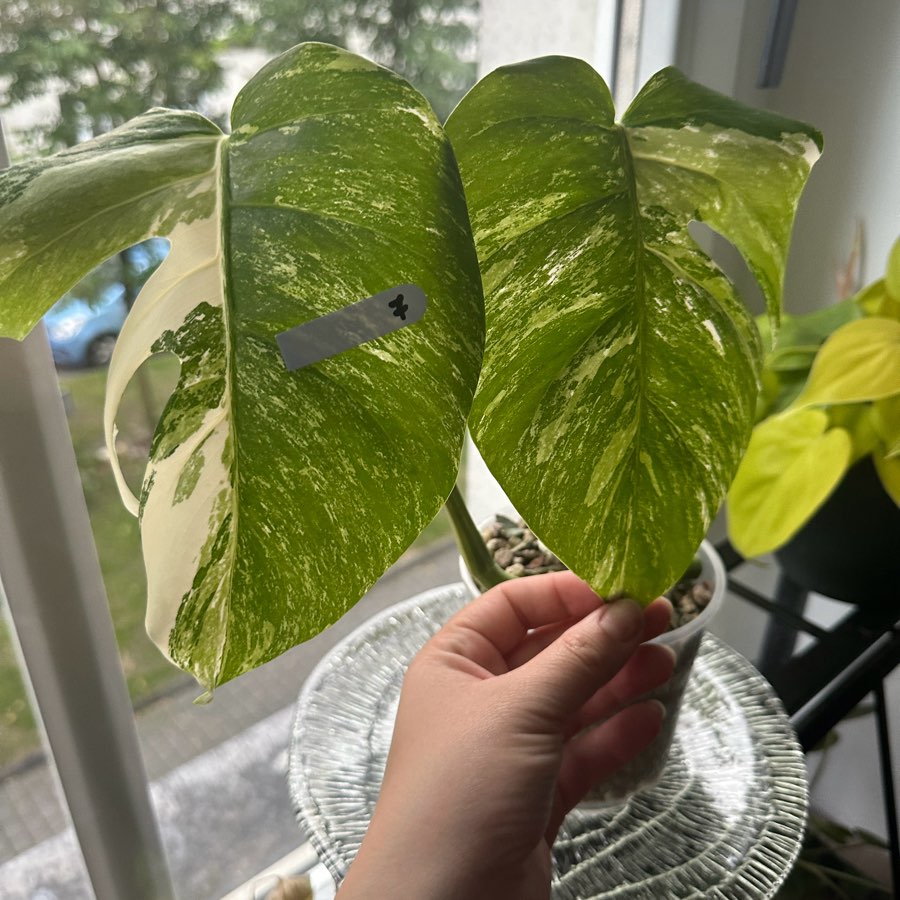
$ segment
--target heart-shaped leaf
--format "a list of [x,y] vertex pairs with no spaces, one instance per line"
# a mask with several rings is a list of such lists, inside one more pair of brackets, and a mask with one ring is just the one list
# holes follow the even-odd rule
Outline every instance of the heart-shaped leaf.
[[818,409],[801,409],[770,418],[756,427],[728,495],[728,525],[731,542],[746,557],[767,553],[787,542],[824,502],[840,481],[851,462],[852,447],[850,434],[844,428],[829,428],[828,414]]
[[811,371],[805,389],[795,403],[799,406],[853,403],[882,399],[900,393],[900,322],[888,318],[872,317],[851,322],[841,327],[822,345]]
[[467,94],[447,123],[465,185],[485,287],[487,330],[484,367],[469,423],[476,443],[517,510],[566,564],[601,592],[624,591],[645,601],[659,594],[683,572],[724,496],[750,434],[761,353],[757,330],[730,283],[689,236],[690,221],[702,220],[734,242],[758,277],[774,320],[779,312],[783,268],[795,206],[822,139],[808,126],[746,107],[689,81],[671,68],[653,77],[617,126],[609,90],[585,62],[555,56],[496,70]]
[[[97,198],[64,156],[51,159],[28,181],[25,173],[0,182],[0,229],[13,228],[22,209],[40,226],[20,230],[19,284],[3,284],[3,326],[20,334],[62,289],[105,256],[147,235],[167,235],[172,251],[142,292],[120,336],[109,374],[106,426],[112,448],[116,407],[133,372],[152,352],[171,351],[181,359],[181,377],[157,428],[140,502],[142,537],[148,574],[148,630],[170,657],[210,688],[272,658],[331,624],[364,593],[438,512],[454,483],[483,343],[483,308],[477,263],[459,176],[448,142],[426,100],[395,74],[337,48],[307,43],[270,62],[241,92],[232,111],[233,134],[173,138],[157,124],[183,120],[178,113],[156,113],[78,151],[101,186],[106,172],[122,178]],[[423,288],[429,303],[422,321],[295,372],[287,371],[274,338],[277,333],[407,282]],[[24,314],[25,266],[40,269],[46,244],[72,259],[67,271]],[[106,226],[78,229],[79,215]],[[67,211],[57,229],[51,209]],[[151,171],[164,187],[152,195]],[[178,176],[156,172],[176,166]]]

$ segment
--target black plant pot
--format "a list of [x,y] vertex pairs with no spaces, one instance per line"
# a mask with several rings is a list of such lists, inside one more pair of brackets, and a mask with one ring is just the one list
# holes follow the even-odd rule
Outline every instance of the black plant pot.
[[782,570],[802,588],[836,599],[868,607],[900,604],[900,510],[883,488],[870,457],[866,457],[851,468],[826,502],[792,540],[775,553]]

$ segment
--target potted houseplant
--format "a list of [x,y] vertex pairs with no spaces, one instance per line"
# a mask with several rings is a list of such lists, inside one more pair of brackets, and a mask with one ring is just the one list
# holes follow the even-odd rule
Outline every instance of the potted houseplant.
[[900,534],[900,244],[897,240],[890,253],[885,275],[855,295],[821,311],[785,319],[776,343],[769,342],[757,415],[758,422],[729,494],[729,533],[734,546],[747,557],[774,551],[783,570],[799,585],[835,598],[865,605],[896,604],[900,587],[900,561],[896,549]]
[[[647,603],[684,572],[723,496],[749,436],[762,351],[757,329],[727,279],[687,234],[690,221],[700,218],[735,243],[756,273],[777,323],[784,261],[796,202],[822,140],[810,126],[745,107],[667,70],[653,77],[617,126],[608,89],[584,62],[554,57],[500,70],[476,86],[442,129],[424,98],[394,74],[333,46],[305,43],[272,61],[246,85],[234,104],[230,136],[194,113],[155,109],[101,138],[0,174],[0,333],[22,338],[56,297],[102,259],[150,235],[167,237],[172,251],[136,301],[110,365],[105,422],[108,445],[115,460],[115,411],[128,380],[148,355],[169,350],[181,360],[181,376],[157,428],[139,499],[114,467],[127,505],[140,516],[148,582],[148,629],[163,651],[210,690],[322,630],[355,603],[447,500],[467,552],[478,554],[476,531],[453,489],[465,425],[518,508],[565,562],[603,594],[625,593]],[[275,335],[398,285],[421,286],[429,304],[421,321],[295,372],[287,371]]]
[[[654,75],[616,125],[609,90],[589,65],[574,59],[550,58],[499,69],[477,84],[446,122],[466,190],[485,291],[486,331],[484,363],[469,422],[475,443],[516,509],[553,552],[604,595],[625,593],[646,603],[676,583],[689,564],[733,475],[749,432],[759,349],[757,333],[733,288],[687,233],[692,219],[703,220],[730,239],[744,254],[761,283],[773,322],[777,323],[783,267],[795,203],[821,139],[809,126],[750,109],[689,81],[672,69]],[[660,775],[674,730],[680,701],[703,631],[724,593],[724,570],[711,547],[702,547],[703,578],[714,586],[712,603],[692,622],[662,637],[677,652],[675,677],[654,695],[667,706],[666,727],[630,769],[594,792],[594,801],[614,802]],[[460,541],[471,573],[481,589],[496,580],[478,535],[468,525]]]

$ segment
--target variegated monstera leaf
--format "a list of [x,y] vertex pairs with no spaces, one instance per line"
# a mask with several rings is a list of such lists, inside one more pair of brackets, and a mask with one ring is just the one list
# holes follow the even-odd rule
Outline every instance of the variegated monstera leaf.
[[[331,624],[367,590],[439,510],[455,480],[466,420],[479,370],[484,328],[480,282],[461,184],[448,141],[427,102],[401,78],[352,54],[321,44],[300,45],[269,64],[248,83],[235,102],[230,137],[196,114],[157,109],[90,143],[9,171],[0,177],[0,333],[23,337],[55,299],[102,259],[150,235],[167,236],[172,251],[142,291],[124,326],[110,367],[105,420],[113,459],[116,410],[126,384],[144,359],[159,351],[172,351],[181,361],[180,379],[157,428],[139,506],[116,469],[125,500],[140,516],[148,583],[148,631],[165,653],[210,688],[266,661]],[[397,285],[417,283],[429,299],[422,321],[303,369],[287,372],[274,337],[277,333]]]
[[463,175],[484,284],[487,332],[483,370],[469,425],[487,464],[530,525],[569,566],[602,593],[623,591],[645,602],[665,589],[684,571],[725,494],[749,438],[761,356],[758,332],[733,287],[687,232],[691,220],[703,221],[737,246],[760,283],[774,319],[779,312],[785,259],[796,202],[821,145],[820,135],[806,125],[749,108],[691,82],[671,68],[654,75],[617,125],[609,90],[585,62],[553,56],[497,70],[477,85],[463,100],[446,125]]

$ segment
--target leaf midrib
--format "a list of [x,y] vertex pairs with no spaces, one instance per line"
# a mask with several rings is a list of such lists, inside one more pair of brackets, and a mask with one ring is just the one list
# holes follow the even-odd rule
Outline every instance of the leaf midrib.
[[[638,373],[640,389],[637,396],[638,405],[635,438],[632,444],[630,464],[634,470],[640,461],[642,426],[644,421],[645,393],[645,339],[646,335],[645,288],[643,269],[643,254],[647,249],[642,240],[641,216],[636,177],[627,130],[619,124],[618,128],[625,172],[625,188],[615,194],[628,193],[632,206],[635,244],[635,284],[634,305],[638,312]],[[615,312],[611,313],[589,332],[566,364],[549,380],[536,407],[540,408],[548,392],[584,346],[595,337],[597,333]],[[622,559],[627,559],[632,530],[629,526],[626,530]],[[629,504],[629,517],[633,516],[633,504]],[[588,201],[580,207],[588,206],[598,201]],[[632,477],[632,484],[637,480]]]
[[217,193],[217,201],[220,224],[218,236],[221,257],[222,299],[225,360],[225,376],[229,400],[230,413],[228,417],[229,439],[231,446],[231,518],[229,544],[230,559],[226,571],[227,587],[224,591],[227,606],[223,621],[223,632],[220,652],[212,678],[212,687],[216,684],[226,664],[231,633],[233,585],[236,566],[239,519],[239,449],[237,440],[238,396],[236,385],[234,310],[234,300],[230,288],[232,277],[229,233],[230,229],[230,203],[231,199],[229,159],[228,155],[229,141],[223,139],[218,149],[216,165],[219,169],[219,183]]
[[721,179],[688,164],[654,154],[642,153],[640,151],[634,150],[632,158],[651,164],[679,169],[712,182],[716,185],[720,184]]
[[[619,135],[625,173],[625,179],[633,211],[635,250],[635,303],[638,321],[638,398],[637,422],[632,447],[631,464],[632,470],[632,484],[638,484],[637,472],[642,446],[645,405],[646,381],[646,299],[643,257],[645,246],[643,239],[641,212],[637,188],[637,182],[633,157],[627,129],[619,124]],[[627,565],[633,531],[632,523],[634,507],[634,502],[627,504],[628,521],[621,555],[623,570]],[[618,591],[626,588],[623,584],[616,587]]]

